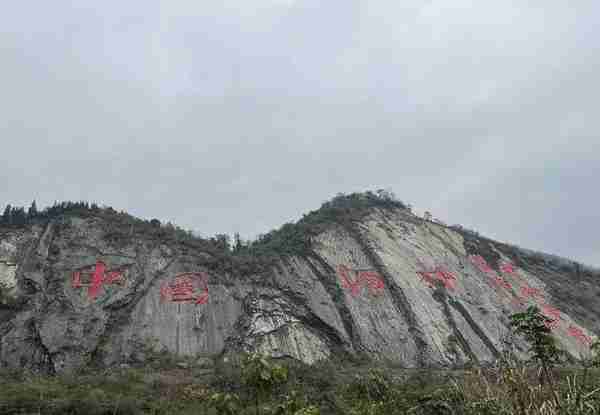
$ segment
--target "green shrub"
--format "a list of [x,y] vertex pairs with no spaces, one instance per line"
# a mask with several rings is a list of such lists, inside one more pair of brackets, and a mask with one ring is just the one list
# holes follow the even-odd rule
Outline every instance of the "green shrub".
[[242,367],[242,378],[244,383],[251,391],[255,399],[256,412],[258,415],[261,402],[268,398],[276,386],[287,381],[288,375],[287,368],[281,365],[275,364],[268,358],[259,354],[251,354],[244,359]]

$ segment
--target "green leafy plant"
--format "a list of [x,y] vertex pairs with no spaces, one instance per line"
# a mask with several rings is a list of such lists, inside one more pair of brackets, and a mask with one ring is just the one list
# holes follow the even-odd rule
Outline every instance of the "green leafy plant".
[[590,347],[590,348],[592,355],[591,362],[591,366],[600,368],[600,339],[598,339],[594,341],[594,342]]
[[209,405],[215,409],[219,415],[236,415],[240,412],[241,408],[241,404],[240,399],[236,394],[232,393],[215,393],[210,397],[209,401]]
[[288,371],[286,367],[273,363],[266,357],[256,353],[248,356],[244,359],[242,366],[242,377],[244,384],[252,390],[255,400],[256,414],[260,414],[260,403],[273,391],[274,387],[287,381],[288,377]]
[[553,321],[541,313],[537,306],[529,306],[525,312],[513,314],[510,318],[510,324],[516,334],[522,335],[529,345],[529,351],[532,355],[531,360],[540,364],[541,368],[541,373],[540,380],[548,384],[555,399],[556,404],[560,409],[560,403],[556,389],[553,380],[551,370],[564,357],[565,353],[557,347],[555,338],[553,337],[549,324]]
[[311,405],[304,408],[302,408],[296,411],[293,415],[320,415],[320,411],[318,407],[314,405]]
[[274,415],[318,415],[320,412],[318,407],[313,405],[309,405],[306,398],[302,396],[295,390],[286,396],[284,400],[276,405],[271,412]]
[[391,398],[394,392],[391,383],[384,373],[379,370],[370,369],[367,374],[361,375],[356,375],[353,381],[349,386],[347,392],[348,394],[356,399],[363,400],[370,402],[379,402],[387,400]]

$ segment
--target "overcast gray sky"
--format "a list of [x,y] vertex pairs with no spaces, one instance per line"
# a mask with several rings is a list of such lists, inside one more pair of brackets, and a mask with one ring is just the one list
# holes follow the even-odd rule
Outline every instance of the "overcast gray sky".
[[244,0],[44,1],[22,0],[5,3],[0,14],[0,203],[29,204],[35,198],[42,207],[56,200],[91,200],[146,218],[156,217],[208,235],[237,232],[249,238],[297,218],[338,193],[389,187],[403,200],[451,224],[459,223],[498,239],[600,265],[600,195],[600,119],[598,109],[600,86],[600,2],[593,0],[470,0],[401,1],[397,0]]

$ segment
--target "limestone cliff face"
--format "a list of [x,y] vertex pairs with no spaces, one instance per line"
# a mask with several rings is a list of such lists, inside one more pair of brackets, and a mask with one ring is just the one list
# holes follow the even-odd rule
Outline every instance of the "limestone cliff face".
[[[551,326],[561,346],[575,357],[585,353],[594,334],[600,332],[600,273],[485,239],[413,216],[408,210],[373,210],[360,222],[349,226],[333,225],[313,238],[310,252],[301,256],[283,256],[263,272],[239,276],[215,270],[209,254],[200,250],[141,237],[132,227],[129,239],[116,241],[107,234],[106,219],[69,217],[21,230],[5,230],[0,233],[0,278],[14,304],[0,306],[0,367],[22,367],[51,372],[71,371],[91,362],[106,365],[142,360],[149,344],[182,355],[213,354],[254,350],[277,356],[288,356],[311,363],[335,354],[358,355],[395,361],[408,367],[460,365],[470,361],[485,362],[497,359],[509,334],[508,316],[535,303],[554,321]],[[516,339],[518,354],[526,348]]]

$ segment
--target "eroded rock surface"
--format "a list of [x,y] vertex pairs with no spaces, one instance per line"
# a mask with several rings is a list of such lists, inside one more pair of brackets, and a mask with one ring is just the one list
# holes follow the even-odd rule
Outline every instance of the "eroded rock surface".
[[[406,210],[383,211],[375,208],[364,220],[351,226],[332,225],[313,239],[310,255],[282,257],[260,274],[235,276],[214,269],[209,252],[137,236],[134,227],[126,240],[112,240],[104,219],[69,217],[40,226],[0,233],[0,281],[16,305],[0,305],[0,366],[51,372],[68,372],[90,363],[108,365],[142,361],[150,349],[165,349],[180,355],[207,355],[245,350],[290,357],[312,363],[338,353],[394,361],[407,367],[462,365],[468,362],[491,362],[499,356],[509,335],[509,315],[536,303],[553,320],[552,329],[562,347],[575,357],[586,353],[594,333],[600,332],[600,273],[554,260],[415,217]],[[518,353],[524,353],[524,344],[514,338]]]

